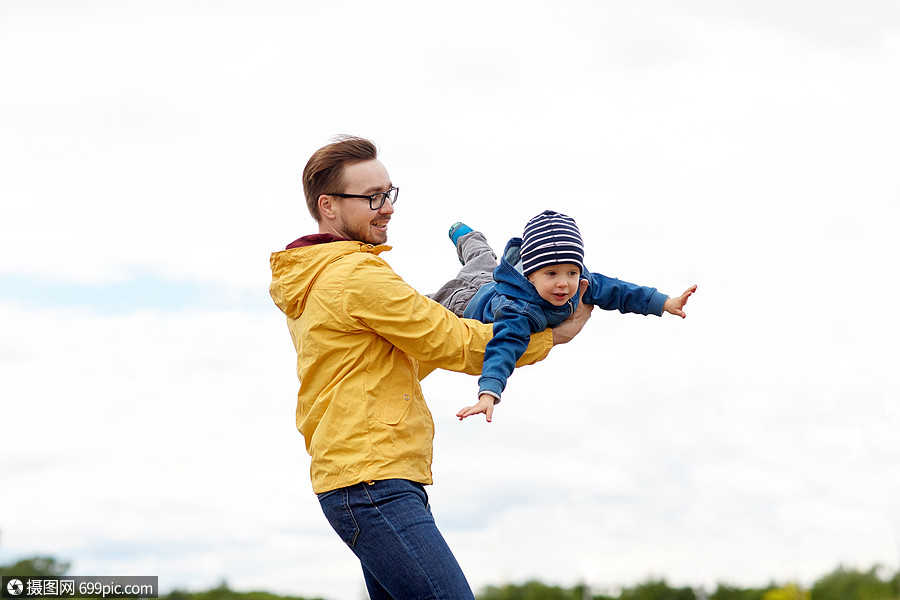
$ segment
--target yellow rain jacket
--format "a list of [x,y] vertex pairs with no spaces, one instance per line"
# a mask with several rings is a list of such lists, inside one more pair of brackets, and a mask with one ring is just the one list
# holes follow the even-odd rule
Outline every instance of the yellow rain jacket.
[[[415,291],[399,277],[378,254],[391,248],[385,245],[373,246],[358,241],[333,241],[274,252],[269,260],[273,276],[269,293],[285,315],[297,355],[297,372],[300,382],[295,421],[312,459],[310,469],[313,489],[316,494],[366,481],[401,478],[430,485],[434,424],[418,381],[436,368],[475,374],[481,373],[485,345],[492,335],[492,325],[457,317],[437,303]],[[528,364],[544,359],[553,344],[550,330],[533,335],[530,346],[518,364]]]

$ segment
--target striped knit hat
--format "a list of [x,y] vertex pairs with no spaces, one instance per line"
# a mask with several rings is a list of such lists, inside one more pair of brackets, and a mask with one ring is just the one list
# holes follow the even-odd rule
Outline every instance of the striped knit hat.
[[562,263],[575,263],[584,273],[584,248],[578,227],[572,217],[553,211],[547,210],[531,219],[525,226],[521,251],[521,257],[524,274],[527,275],[545,266]]

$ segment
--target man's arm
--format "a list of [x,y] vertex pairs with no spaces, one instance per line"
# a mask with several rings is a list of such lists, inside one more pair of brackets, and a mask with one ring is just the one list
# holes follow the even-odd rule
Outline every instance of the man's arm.
[[[383,260],[373,258],[348,276],[356,281],[347,283],[344,296],[345,310],[361,323],[419,362],[418,376],[420,380],[437,368],[477,375],[481,373],[486,345],[493,336],[493,326],[470,319],[461,319],[432,300],[420,294],[399,277]],[[554,329],[533,334],[525,352],[515,366],[535,363],[546,358],[553,345],[570,341],[582,328],[588,319],[591,307],[580,307],[572,317]]]
[[[398,349],[419,362],[418,375],[420,380],[436,368],[477,375],[481,373],[486,345],[493,335],[493,325],[470,319],[461,319],[434,301],[420,294],[400,278],[383,260],[371,257],[351,272],[347,278],[343,296],[345,313],[363,327],[386,339]],[[517,364],[528,364],[540,361],[546,357],[553,345],[553,336],[549,329],[532,335],[526,351]]]

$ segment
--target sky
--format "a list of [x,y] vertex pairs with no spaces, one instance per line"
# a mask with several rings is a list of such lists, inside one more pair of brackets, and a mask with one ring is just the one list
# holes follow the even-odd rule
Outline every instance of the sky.
[[585,240],[587,268],[675,295],[697,283],[684,320],[595,312],[583,333],[542,362],[515,372],[491,423],[453,416],[476,397],[475,377],[438,371],[422,382],[436,425],[432,511],[474,589],[536,579],[561,587],[586,583],[599,592],[662,576],[670,585],[714,588],[717,582],[746,586],[792,581],[807,585],[836,568],[900,567],[900,364],[897,259],[900,254],[900,4],[886,1],[536,1],[380,2],[3,0],[0,14],[0,565],[42,553],[71,563],[73,575],[158,575],[162,591],[218,586],[342,600],[365,598],[359,564],[324,520],[308,479],[309,459],[295,424],[295,356],[283,316],[268,297],[269,254],[317,228],[304,206],[299,174],[311,153],[340,133],[370,137],[400,194],[384,258],[421,293],[433,292],[459,268],[446,231],[457,220],[482,230],[498,251],[534,215],[548,208],[574,216]]

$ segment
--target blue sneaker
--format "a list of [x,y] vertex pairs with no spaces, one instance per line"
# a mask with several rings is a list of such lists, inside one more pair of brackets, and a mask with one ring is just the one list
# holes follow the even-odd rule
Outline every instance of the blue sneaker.
[[470,227],[461,222],[455,222],[451,227],[449,231],[449,236],[454,245],[457,245],[459,238],[473,231]]

